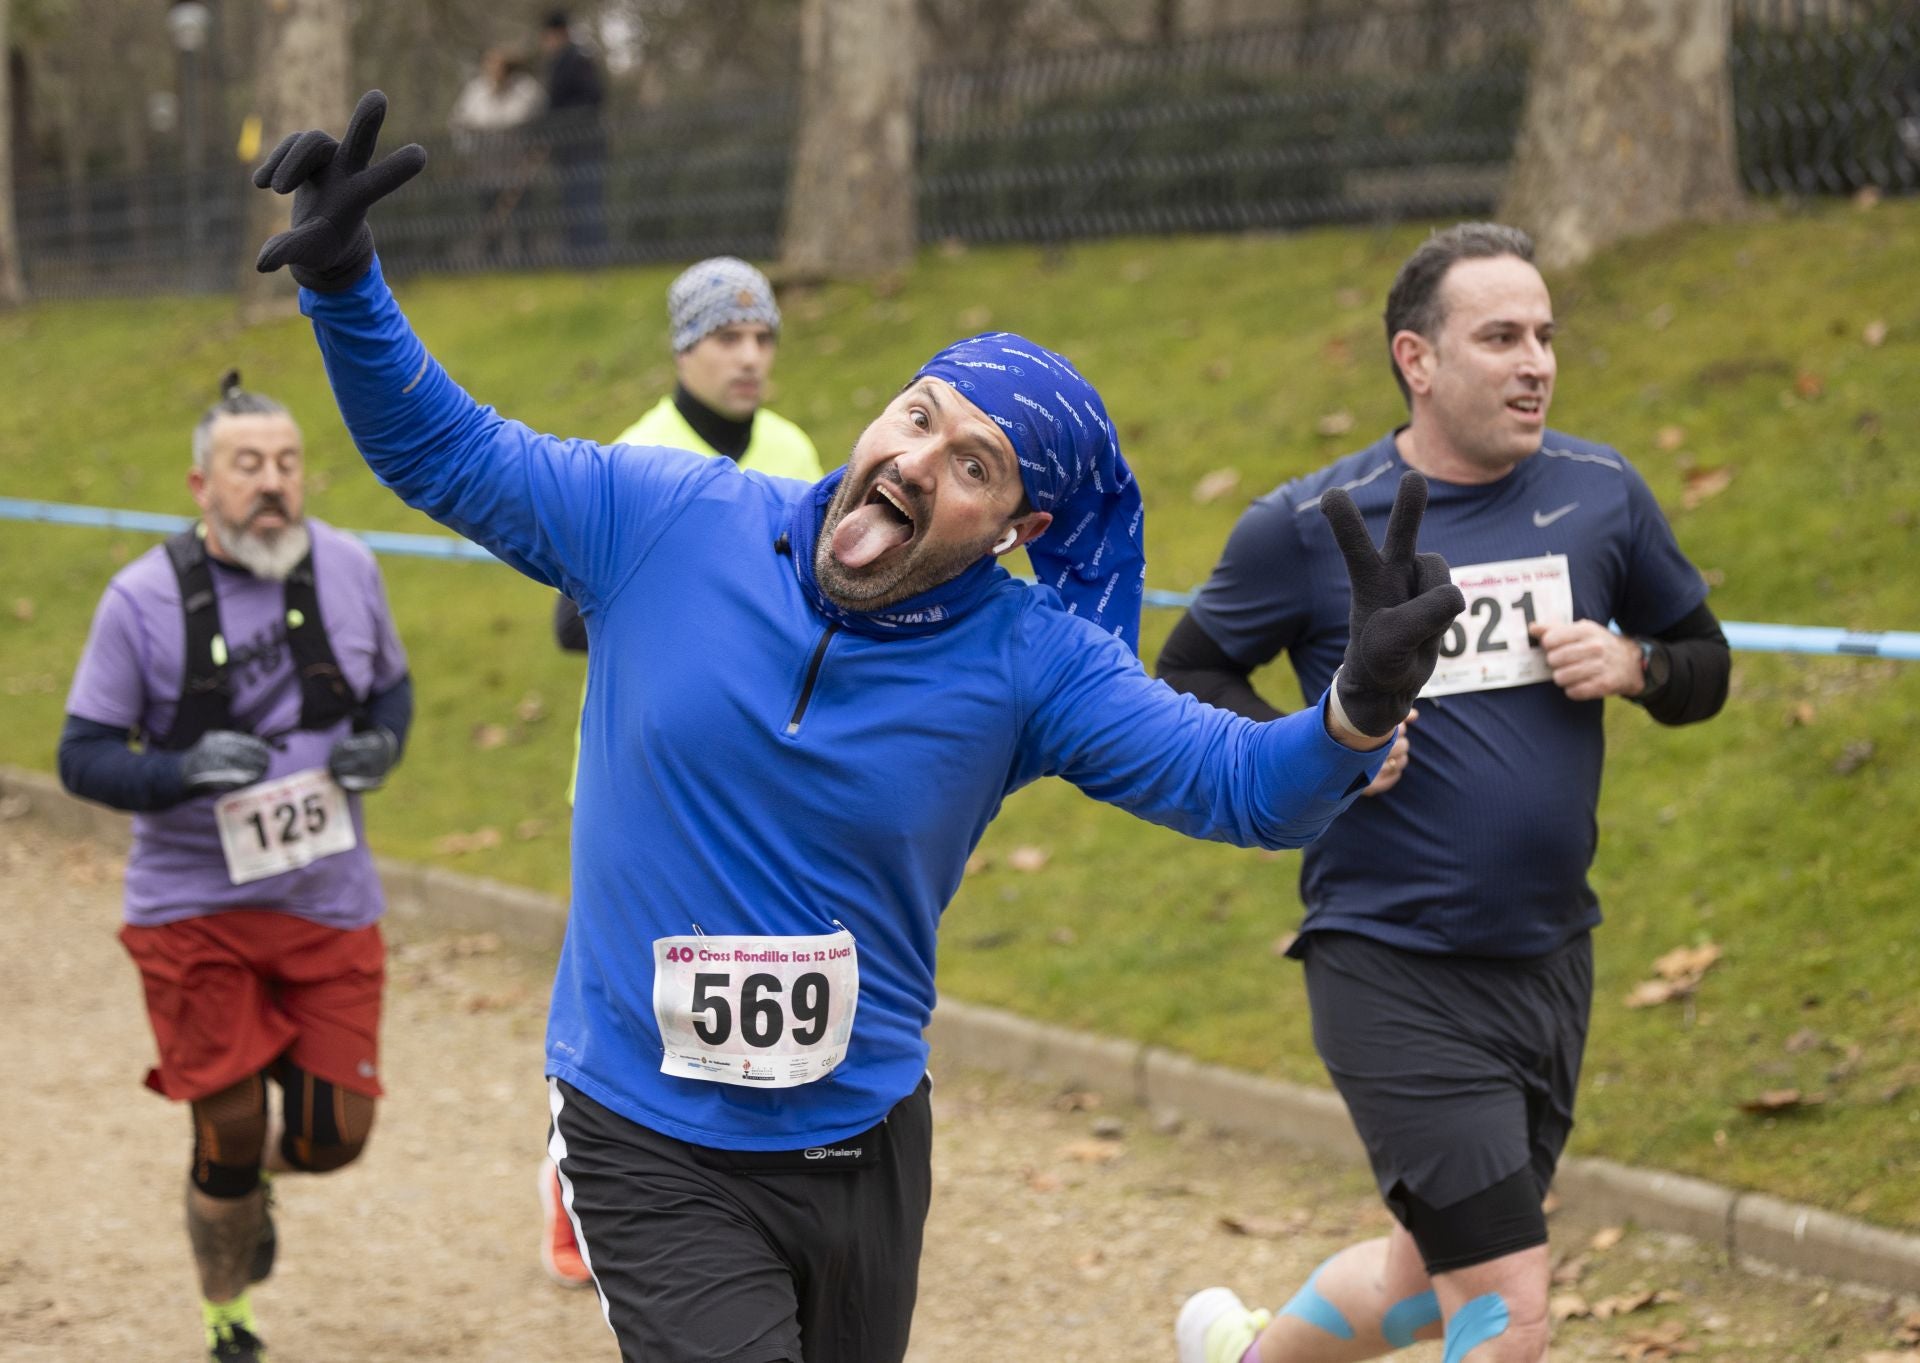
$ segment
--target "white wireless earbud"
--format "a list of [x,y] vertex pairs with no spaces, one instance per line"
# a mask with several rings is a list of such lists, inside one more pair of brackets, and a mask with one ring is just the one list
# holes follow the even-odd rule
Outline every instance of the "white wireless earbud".
[[1003,554],[1009,551],[1015,546],[1018,536],[1017,531],[1010,529],[1004,537],[993,545],[992,552],[997,555]]

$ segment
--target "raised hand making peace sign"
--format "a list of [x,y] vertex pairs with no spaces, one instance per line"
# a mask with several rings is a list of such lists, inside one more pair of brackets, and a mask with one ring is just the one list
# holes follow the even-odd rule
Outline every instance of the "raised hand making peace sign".
[[1402,477],[1388,521],[1384,552],[1376,552],[1358,508],[1344,489],[1336,488],[1322,495],[1320,506],[1346,563],[1351,586],[1349,633],[1343,663],[1335,679],[1336,697],[1353,727],[1370,737],[1384,737],[1405,719],[1415,697],[1433,673],[1444,631],[1465,606],[1463,594],[1451,583],[1448,565],[1439,554],[1414,552],[1427,500],[1426,479],[1411,469]]
[[385,95],[376,89],[361,96],[341,141],[318,129],[288,135],[253,174],[255,187],[293,194],[291,227],[266,241],[255,264],[263,274],[287,265],[298,283],[324,293],[346,289],[366,272],[373,258],[373,238],[364,218],[371,205],[419,173],[426,163],[425,148],[412,143],[371,164],[374,146],[388,106]]

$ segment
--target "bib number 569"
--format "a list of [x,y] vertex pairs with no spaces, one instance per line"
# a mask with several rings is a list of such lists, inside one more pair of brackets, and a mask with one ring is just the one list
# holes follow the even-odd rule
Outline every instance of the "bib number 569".
[[[742,981],[735,1006],[730,972],[696,972],[690,1007],[694,1031],[705,1045],[721,1047],[731,1039],[737,1014],[741,1039],[757,1049],[778,1045],[786,1031],[789,1017],[780,1000],[784,988],[780,979],[771,973],[751,973]],[[788,1003],[794,1025],[791,1034],[793,1041],[810,1046],[824,1035],[829,1013],[830,985],[824,973],[808,972],[796,977]]]

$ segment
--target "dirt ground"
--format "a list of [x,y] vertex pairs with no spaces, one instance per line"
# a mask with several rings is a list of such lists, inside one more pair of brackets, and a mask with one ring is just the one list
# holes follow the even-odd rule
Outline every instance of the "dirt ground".
[[[1386,1225],[1365,1177],[1273,1144],[1218,1137],[1177,1119],[981,1074],[942,1072],[936,1063],[935,1191],[911,1363],[1171,1359],[1170,1319],[1190,1290],[1223,1281],[1253,1300],[1281,1301],[1329,1251]],[[394,939],[383,1065],[388,1092],[367,1158],[328,1179],[285,1179],[279,1188],[280,1267],[254,1297],[276,1363],[618,1358],[594,1296],[550,1286],[537,1262],[535,1172],[545,1126],[540,1046],[549,962],[486,938],[412,937]],[[187,1363],[203,1354],[180,1209],[189,1137],[185,1113],[139,1087],[151,1050],[133,971],[116,942],[120,863],[93,845],[62,840],[20,818],[0,823],[0,1086],[10,1111],[0,1155],[0,1352],[6,1363]],[[1556,1223],[1556,1245],[1584,1253],[1585,1271],[1562,1287],[1592,1304],[1660,1290],[1676,1300],[1560,1328],[1556,1359],[1665,1358],[1660,1337],[1720,1360],[1857,1359],[1893,1348],[1909,1303],[1735,1272],[1689,1241],[1630,1231],[1608,1248],[1589,1250],[1596,1227]],[[1423,1345],[1402,1357],[1436,1363],[1439,1347]]]

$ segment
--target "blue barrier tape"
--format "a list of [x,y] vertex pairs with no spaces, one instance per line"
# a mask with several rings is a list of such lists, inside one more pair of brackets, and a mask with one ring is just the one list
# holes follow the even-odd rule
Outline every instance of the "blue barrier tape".
[[[1865,657],[1920,661],[1920,632],[1870,632],[1764,623],[1721,622],[1729,643],[1735,650]],[[0,497],[0,519],[161,534],[170,534],[193,523],[191,517]],[[372,531],[350,531],[377,554],[459,561],[497,561],[492,554],[468,540],[451,536]],[[1148,589],[1142,597],[1146,607],[1181,610],[1192,604],[1197,593]]]

